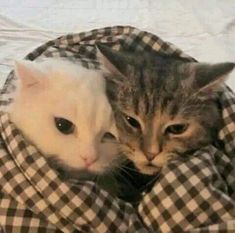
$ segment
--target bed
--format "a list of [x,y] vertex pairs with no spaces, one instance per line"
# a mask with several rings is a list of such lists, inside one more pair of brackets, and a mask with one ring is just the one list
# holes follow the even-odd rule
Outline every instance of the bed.
[[[235,0],[229,0],[224,1],[214,0],[171,0],[167,1],[163,0],[75,0],[68,1],[64,0],[43,0],[39,1],[31,0],[0,0],[0,86],[4,83],[6,75],[12,67],[13,61],[22,58],[34,48],[48,40],[67,33],[85,31],[96,28],[115,25],[130,25],[156,34],[165,40],[171,42],[182,49],[187,53],[199,60],[208,62],[227,61],[235,61]],[[235,89],[234,73],[228,82],[231,87]]]

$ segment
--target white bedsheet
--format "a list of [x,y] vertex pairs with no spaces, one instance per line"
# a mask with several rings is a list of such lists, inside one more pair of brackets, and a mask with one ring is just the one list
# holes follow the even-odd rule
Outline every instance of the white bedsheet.
[[[78,32],[104,26],[117,25],[131,25],[155,33],[163,39],[171,42],[199,60],[208,62],[227,61],[231,61],[235,62],[235,0],[130,0],[39,0],[0,0],[0,86],[4,83],[7,73],[12,69],[13,61],[22,58],[34,48],[48,40],[69,32]],[[235,90],[235,71],[227,83]]]

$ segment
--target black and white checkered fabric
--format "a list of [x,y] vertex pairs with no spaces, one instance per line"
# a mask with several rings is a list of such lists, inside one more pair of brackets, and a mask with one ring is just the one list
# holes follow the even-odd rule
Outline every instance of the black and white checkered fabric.
[[[99,233],[108,232],[112,233],[117,232],[123,233],[148,232],[235,232],[235,96],[232,91],[226,88],[219,98],[224,124],[218,136],[222,150],[211,145],[203,148],[190,157],[173,161],[163,168],[153,188],[144,194],[139,206],[135,208],[123,201],[110,195],[91,182],[83,182],[75,184],[66,183],[61,180],[56,172],[49,167],[43,155],[38,152],[36,148],[25,140],[21,134],[10,121],[8,115],[3,108],[11,102],[10,94],[14,89],[14,77],[12,72],[8,78],[0,96],[0,137],[1,141],[0,148],[0,233],[27,233],[64,232],[68,233],[75,232],[95,232]],[[181,57],[187,60],[194,60],[172,45],[149,33],[141,31],[135,28],[118,26],[99,29],[88,32],[64,36],[43,45],[28,55],[26,59],[34,60],[44,57],[65,57],[77,61],[90,68],[97,68],[96,53],[94,45],[97,41],[107,44],[117,50],[121,48],[132,50],[154,50],[167,55]]]

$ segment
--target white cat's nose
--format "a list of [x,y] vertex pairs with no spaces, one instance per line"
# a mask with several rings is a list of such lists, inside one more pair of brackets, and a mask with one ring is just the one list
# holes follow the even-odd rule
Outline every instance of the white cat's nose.
[[98,157],[95,155],[84,155],[80,157],[83,159],[83,160],[86,166],[87,167],[91,166],[93,164],[97,161]]

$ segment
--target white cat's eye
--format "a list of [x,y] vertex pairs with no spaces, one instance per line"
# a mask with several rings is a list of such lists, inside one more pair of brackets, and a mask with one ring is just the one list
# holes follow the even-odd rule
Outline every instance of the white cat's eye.
[[133,128],[137,129],[141,129],[141,126],[139,122],[134,118],[127,115],[124,115],[126,122]]
[[188,124],[171,124],[173,125],[169,125],[165,130],[166,135],[167,134],[171,134],[178,135],[183,133],[187,130],[188,126]]
[[101,142],[111,141],[115,141],[116,139],[116,138],[112,133],[108,132],[106,132],[103,136],[101,140]]
[[64,118],[56,117],[55,116],[54,120],[56,128],[63,134],[68,135],[68,134],[72,134],[74,132],[75,126],[72,122]]

